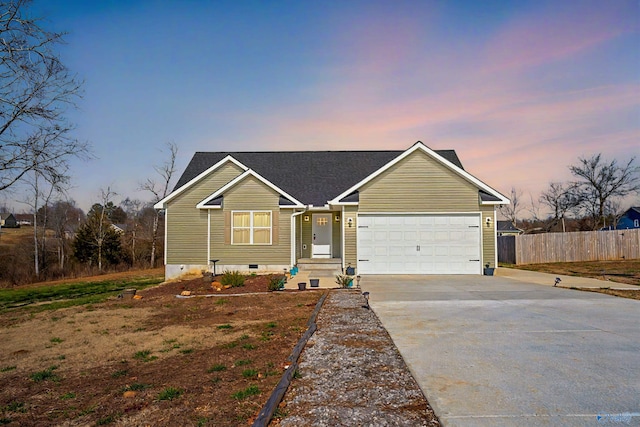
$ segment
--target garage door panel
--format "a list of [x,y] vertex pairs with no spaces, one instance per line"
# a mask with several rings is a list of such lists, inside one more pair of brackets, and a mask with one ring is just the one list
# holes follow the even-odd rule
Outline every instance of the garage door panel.
[[360,274],[480,274],[481,270],[480,260],[481,242],[480,216],[476,214],[462,215],[359,215],[357,240],[358,248],[358,269]]

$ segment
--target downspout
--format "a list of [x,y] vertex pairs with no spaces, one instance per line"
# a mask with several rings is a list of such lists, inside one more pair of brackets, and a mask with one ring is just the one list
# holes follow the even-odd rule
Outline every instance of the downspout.
[[346,256],[345,251],[346,246],[345,243],[345,230],[344,226],[345,222],[345,207],[346,206],[342,205],[341,210],[341,219],[340,223],[341,231],[341,242],[342,246],[341,250],[342,266],[342,271],[345,272],[345,260]]
[[293,266],[296,264],[296,238],[295,240],[296,232],[296,222],[295,224],[296,217],[306,212],[306,208],[300,212],[296,212],[291,215],[291,261],[290,265]]
[[494,262],[494,266],[497,270],[498,266],[498,251],[497,234],[497,230],[496,211],[496,207],[494,204],[493,220],[493,224],[494,230],[493,229],[494,244],[494,255],[495,257]]
[[211,219],[210,212],[211,214],[211,209],[207,209],[207,258],[206,262],[207,266],[209,266],[211,258]]

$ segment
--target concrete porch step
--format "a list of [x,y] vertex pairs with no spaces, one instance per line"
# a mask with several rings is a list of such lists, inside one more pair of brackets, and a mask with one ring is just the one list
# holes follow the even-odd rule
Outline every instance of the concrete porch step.
[[328,272],[334,274],[340,274],[342,271],[342,263],[341,259],[337,258],[315,259],[299,259],[297,263],[298,269],[301,271]]

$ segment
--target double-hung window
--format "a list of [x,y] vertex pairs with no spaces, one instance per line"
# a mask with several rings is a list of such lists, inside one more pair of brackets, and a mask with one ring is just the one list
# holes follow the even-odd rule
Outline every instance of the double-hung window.
[[272,215],[271,211],[232,211],[232,244],[270,245],[272,243],[271,239],[272,231]]

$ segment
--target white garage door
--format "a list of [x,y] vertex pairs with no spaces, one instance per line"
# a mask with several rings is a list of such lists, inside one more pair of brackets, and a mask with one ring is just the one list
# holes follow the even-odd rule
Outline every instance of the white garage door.
[[357,225],[357,253],[359,274],[481,274],[480,215],[464,215],[359,215]]

